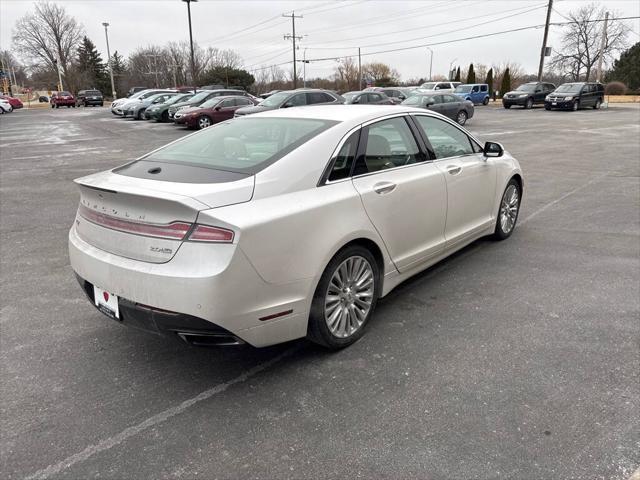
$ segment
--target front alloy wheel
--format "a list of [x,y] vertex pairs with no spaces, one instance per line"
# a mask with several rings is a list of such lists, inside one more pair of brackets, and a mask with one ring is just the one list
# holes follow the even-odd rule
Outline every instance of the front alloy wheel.
[[521,195],[521,191],[518,182],[513,178],[506,187],[501,200],[496,227],[495,230],[494,235],[497,239],[502,240],[507,238],[512,234],[516,224],[519,212]]
[[211,124],[211,120],[206,116],[201,116],[198,120],[198,127],[199,129],[203,129],[209,127]]
[[577,111],[579,108],[579,100],[578,102],[577,100],[573,102],[572,107],[572,111]]
[[533,107],[533,103],[534,103],[532,98],[528,98],[530,99],[527,99],[525,107],[527,109],[532,109]]
[[456,118],[457,123],[462,126],[465,125],[466,122],[468,117],[466,112],[464,111],[459,111]]
[[308,338],[314,342],[329,348],[335,349],[345,347],[353,343],[361,337],[365,327],[374,310],[380,289],[380,275],[377,262],[369,250],[360,245],[351,245],[338,252],[326,268],[319,282],[313,299],[308,328]]

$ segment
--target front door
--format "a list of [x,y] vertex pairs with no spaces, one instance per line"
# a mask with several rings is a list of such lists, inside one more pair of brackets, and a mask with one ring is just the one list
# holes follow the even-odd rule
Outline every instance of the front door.
[[445,234],[447,248],[463,242],[485,229],[494,221],[495,214],[493,210],[496,186],[496,172],[490,159],[485,158],[479,146],[463,131],[445,120],[421,115],[415,115],[417,122],[425,134],[436,157],[435,164],[445,176],[447,187],[447,214]]
[[447,197],[445,176],[421,150],[404,115],[377,122],[363,128],[358,155],[354,171],[353,184],[360,195],[367,214],[383,240],[391,257],[399,271],[406,271],[428,260],[443,250],[445,242],[444,235]]

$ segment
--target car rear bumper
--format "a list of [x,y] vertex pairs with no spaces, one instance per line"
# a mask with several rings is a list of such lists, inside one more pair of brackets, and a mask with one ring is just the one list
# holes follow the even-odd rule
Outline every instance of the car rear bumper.
[[[204,244],[184,242],[170,262],[156,264],[134,260],[112,254],[92,246],[80,238],[74,225],[69,232],[69,254],[71,266],[80,279],[86,294],[95,285],[119,297],[123,323],[130,324],[158,333],[175,333],[176,328],[203,333],[215,333],[221,328],[228,334],[256,347],[268,346],[306,336],[308,316],[315,283],[314,279],[305,279],[285,284],[274,284],[266,282],[258,275],[240,247],[232,244]],[[166,327],[166,314],[180,323],[173,329]]]
[[80,103],[82,103],[86,105],[103,105],[104,101],[101,99],[93,99],[89,100],[85,100]]

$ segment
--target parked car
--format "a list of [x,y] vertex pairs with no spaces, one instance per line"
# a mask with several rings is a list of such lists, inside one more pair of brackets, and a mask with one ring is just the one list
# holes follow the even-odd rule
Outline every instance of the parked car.
[[581,108],[591,107],[598,110],[604,101],[604,87],[602,84],[593,82],[578,82],[576,83],[566,83],[561,85],[545,98],[545,110],[558,109],[569,109],[575,111]]
[[353,92],[348,92],[341,96],[345,99],[345,104],[374,104],[389,105],[396,104],[389,97],[382,92],[366,91],[355,91]]
[[158,122],[169,122],[169,116],[168,111],[171,105],[181,102],[185,102],[192,98],[196,94],[192,93],[180,94],[180,93],[161,103],[155,104],[147,108],[144,113],[145,120],[155,120]]
[[11,113],[13,110],[13,108],[8,100],[3,99],[5,98],[0,98],[0,114]]
[[429,91],[437,91],[441,93],[453,93],[456,88],[461,84],[461,82],[453,81],[442,81],[438,82],[425,82],[420,86],[420,90]]
[[240,116],[272,110],[297,106],[320,104],[343,104],[345,99],[337,93],[328,90],[314,89],[300,89],[294,90],[282,91],[272,95],[255,106],[239,108],[235,113],[236,116]]
[[104,104],[103,94],[98,90],[80,90],[77,95],[76,100],[76,105],[80,106],[81,104],[85,107],[92,106],[103,106]]
[[131,87],[127,93],[126,97],[131,97],[135,94],[141,91],[143,91],[149,89],[148,87],[143,87],[140,86],[136,87]]
[[480,104],[487,105],[490,99],[489,94],[489,89],[488,84],[467,84],[463,85],[460,85],[456,87],[453,93],[458,96],[475,104]]
[[515,91],[508,92],[502,96],[502,101],[503,107],[507,109],[514,105],[518,105],[528,109],[532,108],[536,104],[543,104],[547,95],[555,90],[556,88],[554,84],[543,82],[531,82],[520,85]]
[[249,96],[248,92],[237,90],[230,90],[223,89],[219,90],[204,90],[199,92],[188,100],[176,103],[170,106],[168,110],[168,116],[170,120],[177,120],[182,115],[180,111],[187,108],[201,105],[208,100],[215,97],[232,95],[243,96]]
[[130,116],[135,120],[142,120],[145,112],[148,107],[155,104],[161,104],[179,94],[176,92],[164,92],[151,95],[144,98],[139,98],[123,105],[123,118]]
[[58,92],[52,94],[50,101],[52,108],[58,108],[62,106],[66,106],[69,108],[73,107],[74,109],[76,106],[76,102],[75,98],[71,93],[66,91]]
[[118,99],[112,102],[111,107],[111,112],[116,115],[121,116],[123,115],[123,109],[126,108],[129,102],[136,102],[143,99],[147,98],[150,96],[160,93],[168,93],[173,92],[173,90],[159,89],[145,89],[147,90],[142,90],[135,93],[129,97]]
[[378,300],[405,280],[485,235],[504,241],[515,230],[522,194],[522,173],[517,161],[497,143],[482,143],[463,128],[433,112],[405,107],[335,105],[318,108],[299,108],[236,118],[180,139],[120,167],[77,179],[81,201],[69,233],[69,261],[89,302],[109,318],[196,344],[248,344],[261,347],[305,337],[331,349],[346,347],[362,336]]
[[0,99],[3,99],[9,102],[9,103],[14,111],[15,110],[23,108],[23,104],[20,99],[7,95],[0,95]]
[[49,97],[48,97],[44,95],[40,95],[38,99],[39,103],[49,103]]
[[214,124],[228,119],[233,118],[235,111],[239,108],[256,104],[256,102],[247,96],[220,96],[208,100],[199,106],[186,108],[180,111],[181,117],[175,121],[179,124],[183,124],[192,129],[199,129],[206,128]]
[[405,100],[402,105],[429,109],[439,113],[455,121],[460,125],[465,125],[466,121],[474,116],[474,104],[470,101],[464,100],[457,96],[449,93],[440,93],[434,92],[432,93],[419,93],[412,96]]
[[405,94],[401,91],[400,87],[368,87],[363,90],[365,92],[376,92],[385,94],[390,99],[392,104],[400,104],[403,100],[407,98]]
[[271,90],[271,91],[263,93],[259,95],[260,98],[265,99],[272,95],[281,91],[282,90]]

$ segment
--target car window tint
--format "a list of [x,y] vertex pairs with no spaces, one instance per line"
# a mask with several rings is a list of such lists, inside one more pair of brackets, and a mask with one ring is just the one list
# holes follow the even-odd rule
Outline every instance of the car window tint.
[[184,163],[202,167],[206,167],[243,173],[255,173],[281,158],[320,133],[339,122],[318,119],[284,118],[264,118],[246,117],[217,124],[193,135],[185,137],[158,150],[145,157],[144,161],[155,161],[179,164]]
[[310,104],[325,103],[329,101],[331,101],[331,97],[330,97],[326,94],[322,92],[312,92],[307,94],[307,103]]
[[291,97],[286,103],[287,105],[294,106],[299,106],[306,105],[307,103],[307,95],[303,93],[299,94],[297,94]]
[[349,177],[356,153],[358,145],[359,131],[352,134],[343,145],[338,153],[333,160],[333,165],[328,178],[329,181],[333,181],[343,179]]
[[482,92],[486,92],[488,90],[488,86],[486,85],[481,85],[480,90]]
[[220,106],[223,108],[233,107],[235,104],[235,100],[233,99],[227,99],[223,101]]
[[472,88],[472,92],[475,93],[479,91],[479,87],[477,86],[475,86]]
[[376,93],[371,93],[370,95],[369,93],[370,101],[372,102],[376,102],[381,101],[382,98],[380,94]]
[[440,96],[426,96],[422,97],[422,106],[425,106],[438,103],[438,102],[437,98]]
[[419,115],[415,117],[419,125],[424,132],[432,147],[437,159],[452,157],[475,153],[471,141],[467,135],[458,128],[443,120],[436,118]]
[[367,142],[364,151],[364,158],[360,158],[356,169],[358,174],[367,173],[414,163],[421,161],[419,148],[405,119],[400,117],[381,121],[371,125],[368,128]]
[[443,98],[446,103],[460,102],[460,98],[456,96],[447,94],[448,95],[443,95]]

